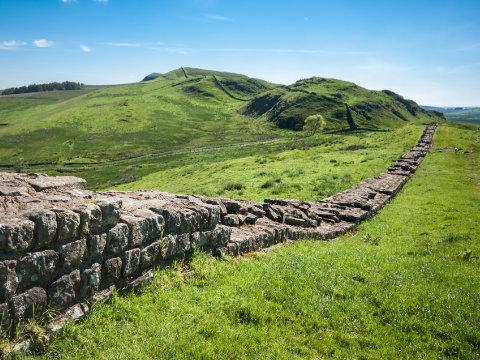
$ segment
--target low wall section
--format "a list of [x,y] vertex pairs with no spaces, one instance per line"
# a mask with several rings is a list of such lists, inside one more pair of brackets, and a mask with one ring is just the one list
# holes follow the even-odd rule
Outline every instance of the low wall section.
[[308,238],[329,239],[344,233],[377,211],[400,190],[425,156],[431,144],[436,125],[428,125],[416,146],[406,153],[385,172],[374,178],[368,179],[347,190],[318,202],[307,202],[292,200],[267,199],[263,203],[171,194],[158,191],[118,192],[94,192],[85,190],[85,180],[75,177],[52,177],[40,174],[0,173],[0,320],[4,329],[41,314],[49,307],[59,312],[70,311],[95,295],[131,285],[147,271],[157,265],[183,255],[196,248],[218,255],[222,253],[236,255],[266,247],[290,239]]

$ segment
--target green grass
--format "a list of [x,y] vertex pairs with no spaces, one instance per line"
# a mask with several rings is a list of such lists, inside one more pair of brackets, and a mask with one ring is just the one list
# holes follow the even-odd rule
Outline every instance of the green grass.
[[403,127],[387,132],[362,132],[350,134],[335,134],[306,137],[280,145],[274,144],[269,147],[274,151],[268,151],[266,145],[255,148],[256,154],[241,157],[233,155],[218,158],[214,155],[209,158],[205,157],[197,161],[193,158],[185,164],[150,173],[134,182],[123,184],[116,188],[122,190],[159,189],[169,192],[250,199],[260,201],[268,197],[285,198],[293,198],[305,200],[318,200],[350,187],[365,178],[375,176],[386,169],[399,156],[415,144],[423,130],[423,126],[412,125]]
[[[374,218],[361,225],[357,232],[331,242],[300,241],[266,253],[243,258],[218,260],[202,254],[195,255],[191,261],[157,272],[153,283],[145,287],[141,294],[131,294],[125,297],[115,296],[111,305],[97,305],[86,321],[68,326],[52,342],[45,357],[78,359],[91,358],[113,359],[126,358],[146,359],[155,358],[257,358],[266,359],[319,358],[356,358],[360,359],[403,358],[480,358],[480,243],[480,210],[480,129],[442,125],[435,136],[434,148],[401,193]],[[446,147],[459,149],[452,152],[440,151]]]

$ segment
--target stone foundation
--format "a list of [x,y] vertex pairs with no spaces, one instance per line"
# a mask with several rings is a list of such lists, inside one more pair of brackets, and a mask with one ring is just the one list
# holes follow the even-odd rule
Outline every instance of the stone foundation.
[[109,292],[113,287],[122,288],[133,286],[152,268],[195,249],[199,249],[217,255],[226,254],[237,255],[267,247],[290,239],[311,238],[326,240],[333,238],[354,228],[356,224],[373,215],[399,191],[424,158],[431,144],[436,125],[428,125],[417,145],[398,160],[385,172],[374,178],[365,180],[351,188],[318,202],[277,199],[267,199],[263,203],[172,194],[156,191],[120,192],[116,191],[96,192],[85,190],[85,180],[69,176],[54,177],[38,174],[0,173],[0,324],[4,329],[41,314],[49,307],[59,312],[77,313],[86,306],[83,301]]

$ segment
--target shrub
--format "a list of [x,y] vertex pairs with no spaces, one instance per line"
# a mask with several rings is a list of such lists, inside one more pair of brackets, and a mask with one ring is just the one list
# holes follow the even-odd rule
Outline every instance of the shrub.
[[322,115],[318,114],[314,114],[316,115],[312,115],[308,116],[305,120],[305,123],[303,127],[303,129],[308,135],[312,135],[316,133],[321,131],[325,126],[325,121]]

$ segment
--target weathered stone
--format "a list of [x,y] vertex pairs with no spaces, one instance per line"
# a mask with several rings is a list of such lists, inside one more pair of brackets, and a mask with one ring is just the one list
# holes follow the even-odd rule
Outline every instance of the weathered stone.
[[222,199],[222,203],[223,203],[226,209],[228,214],[237,214],[241,212],[242,207],[241,203],[235,200],[227,199]]
[[88,250],[90,259],[94,260],[100,258],[103,254],[106,246],[107,240],[107,234],[102,234],[100,235],[89,235],[88,240]]
[[122,205],[122,201],[119,199],[112,198],[114,199],[105,199],[95,203],[100,207],[102,215],[102,226],[105,228],[111,227],[115,225],[119,222],[120,218],[120,212]]
[[57,230],[57,215],[52,211],[44,210],[39,212],[30,214],[29,217],[35,224],[35,235],[34,233],[35,247],[36,249],[40,249],[44,248],[48,246],[54,242]]
[[59,257],[56,251],[50,250],[46,250],[40,252],[32,253],[25,256],[20,259],[17,264],[17,271],[19,284],[22,289],[28,288],[33,285],[37,285],[44,286],[56,273]]
[[48,297],[49,303],[54,309],[61,310],[65,309],[74,304],[77,298],[79,290],[80,282],[80,270],[75,270],[68,274],[61,277],[50,285],[48,289]]
[[220,215],[223,216],[227,214],[228,214],[228,212],[226,206],[220,200],[214,199],[208,199],[208,198],[204,201],[208,204],[210,204],[218,207],[220,211]]
[[78,321],[83,318],[89,313],[89,309],[87,305],[83,303],[79,303],[81,304],[76,304],[67,309],[67,310],[58,316],[52,321],[47,325],[47,328],[50,333],[55,334],[70,322],[74,321]]
[[128,225],[130,230],[130,246],[140,246],[144,244],[148,244],[155,240],[159,239],[163,231],[164,221],[162,216],[151,212],[150,216],[146,217],[138,217],[122,215],[121,220]]
[[127,251],[126,250],[123,256],[123,276],[126,277],[130,275],[134,274],[138,271],[140,263],[141,257],[141,251],[139,248],[135,248]]
[[9,305],[6,303],[0,303],[0,333],[2,329],[7,330],[10,326],[11,318],[10,314]]
[[74,240],[79,237],[80,215],[70,210],[61,210],[55,209],[56,216],[57,220],[57,241],[64,243]]
[[91,203],[90,204],[80,205],[73,209],[76,212],[80,215],[80,235],[97,234],[101,232],[102,224],[102,212],[99,206]]
[[279,210],[280,210],[278,206],[268,204],[264,204],[264,209],[266,216],[267,217],[272,220],[276,222],[282,223],[284,219],[283,215],[282,214]]
[[183,255],[190,250],[191,250],[191,241],[190,239],[191,235],[187,233],[183,233],[185,234],[181,234],[177,235],[176,240],[176,250],[175,255]]
[[81,178],[72,176],[57,176],[53,177],[42,174],[35,174],[26,181],[37,191],[44,191],[50,189],[84,189],[86,184],[85,180]]
[[252,214],[247,214],[244,219],[244,222],[247,224],[254,225],[256,222],[258,218],[258,217]]
[[184,208],[172,209],[174,208],[164,208],[160,209],[151,209],[160,213],[163,217],[165,221],[165,234],[174,234],[191,233],[199,229],[201,220],[200,214],[190,209]]
[[119,223],[110,229],[107,235],[107,240],[106,249],[110,254],[117,255],[119,254],[128,247],[129,239],[129,229],[127,224]]
[[34,222],[24,219],[16,219],[4,220],[0,219],[0,251],[10,252],[14,252],[16,253],[26,251],[31,245],[33,240],[34,228]]
[[114,257],[116,258],[111,258],[105,261],[102,273],[102,279],[107,287],[115,284],[120,280],[122,273],[122,260],[118,257]]
[[62,268],[62,272],[67,272],[79,267],[81,264],[85,254],[86,250],[86,239],[83,239],[71,242],[60,247],[59,253],[60,257],[60,263]]
[[161,246],[161,257],[164,259],[169,259],[173,257],[176,253],[177,244],[177,240],[175,235],[167,235],[160,240]]
[[15,270],[16,265],[16,261],[12,260],[6,260],[4,261],[0,261],[0,303],[7,301],[15,294],[18,285],[17,278]]
[[81,274],[81,279],[80,296],[82,299],[90,297],[100,288],[101,282],[101,266],[99,263],[95,263],[89,268],[84,270]]
[[25,292],[15,296],[10,300],[10,304],[12,311],[12,315],[14,319],[17,323],[21,321],[36,317],[43,313],[46,308],[47,304],[47,295],[44,289],[39,287],[34,287]]
[[158,260],[160,256],[161,250],[161,241],[155,241],[141,250],[141,266],[144,270],[152,268]]
[[213,231],[214,235],[215,233],[213,241],[212,246],[217,247],[221,247],[226,245],[230,239],[232,232],[232,228],[231,228],[224,226],[219,226]]
[[212,230],[220,223],[221,213],[221,208],[219,205],[215,205],[205,204],[204,207],[208,210],[209,214],[208,222],[206,227],[203,227],[199,230]]
[[0,195],[3,196],[29,196],[28,191],[29,190],[25,187],[4,186],[0,186]]
[[239,216],[234,214],[228,214],[224,216],[221,223],[227,226],[237,227],[240,226],[241,222]]

